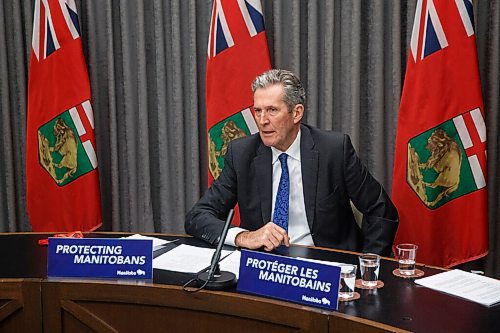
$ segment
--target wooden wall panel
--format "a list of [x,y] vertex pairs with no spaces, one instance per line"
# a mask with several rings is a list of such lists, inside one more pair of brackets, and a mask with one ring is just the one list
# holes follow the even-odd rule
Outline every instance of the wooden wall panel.
[[41,281],[38,279],[0,279],[0,332],[42,332],[42,327],[41,290]]

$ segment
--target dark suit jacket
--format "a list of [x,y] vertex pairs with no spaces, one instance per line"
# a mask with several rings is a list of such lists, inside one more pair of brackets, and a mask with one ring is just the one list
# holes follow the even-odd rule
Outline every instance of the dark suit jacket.
[[[316,246],[389,255],[398,223],[397,211],[382,187],[370,174],[357,155],[348,136],[336,132],[324,131],[302,124],[300,145],[301,153],[302,176],[306,214],[312,237]],[[257,230],[272,219],[272,153],[270,148],[265,146],[257,134],[230,142],[225,158],[225,166],[220,176],[187,215],[185,225],[186,232],[213,244],[217,243],[229,210],[238,202],[240,211],[240,227],[250,230]],[[362,228],[356,224],[350,204],[350,200],[363,215]]]

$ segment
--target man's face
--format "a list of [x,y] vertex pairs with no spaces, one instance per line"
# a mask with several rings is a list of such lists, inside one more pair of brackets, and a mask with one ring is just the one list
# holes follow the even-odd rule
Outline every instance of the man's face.
[[254,117],[259,129],[260,136],[264,144],[270,147],[274,147],[285,152],[295,139],[299,129],[304,107],[300,104],[296,105],[290,113],[283,99],[283,88],[279,83],[265,88],[260,88],[255,91],[254,96]]

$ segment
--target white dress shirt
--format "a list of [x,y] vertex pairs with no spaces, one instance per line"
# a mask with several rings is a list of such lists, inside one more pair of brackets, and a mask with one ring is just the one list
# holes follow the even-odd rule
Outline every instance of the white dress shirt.
[[[289,199],[289,207],[288,234],[290,238],[290,243],[296,244],[313,246],[314,244],[311,234],[306,215],[302,180],[301,163],[300,144],[301,132],[299,131],[296,138],[289,148],[284,153],[288,154],[287,162],[289,173],[290,188]],[[274,212],[275,202],[281,175],[281,164],[278,157],[283,152],[271,146],[272,154],[272,162],[273,168],[272,183],[272,212],[271,219]],[[229,229],[226,239],[225,244],[235,246],[234,240],[239,233],[247,230],[239,227],[235,227]]]

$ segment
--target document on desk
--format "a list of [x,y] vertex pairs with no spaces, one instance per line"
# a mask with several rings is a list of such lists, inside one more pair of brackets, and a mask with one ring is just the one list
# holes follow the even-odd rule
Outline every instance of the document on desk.
[[333,266],[339,266],[347,265],[344,263],[330,261],[320,260],[301,257],[299,257],[295,258],[301,260],[306,261],[313,262],[317,263],[322,264]]
[[415,280],[417,284],[436,290],[466,299],[486,306],[490,306],[500,302],[500,281],[495,279],[459,270],[452,270],[424,278]]
[[[173,249],[153,259],[153,268],[186,273],[197,273],[210,266],[211,260],[215,249],[205,248],[181,244]],[[222,250],[221,258],[224,258],[233,251]]]
[[163,247],[167,244],[176,241],[168,241],[160,238],[147,236],[142,235],[138,234],[134,234],[130,236],[123,237],[121,238],[128,239],[140,239],[151,240],[153,241],[152,246],[153,244],[153,251],[155,251]]

